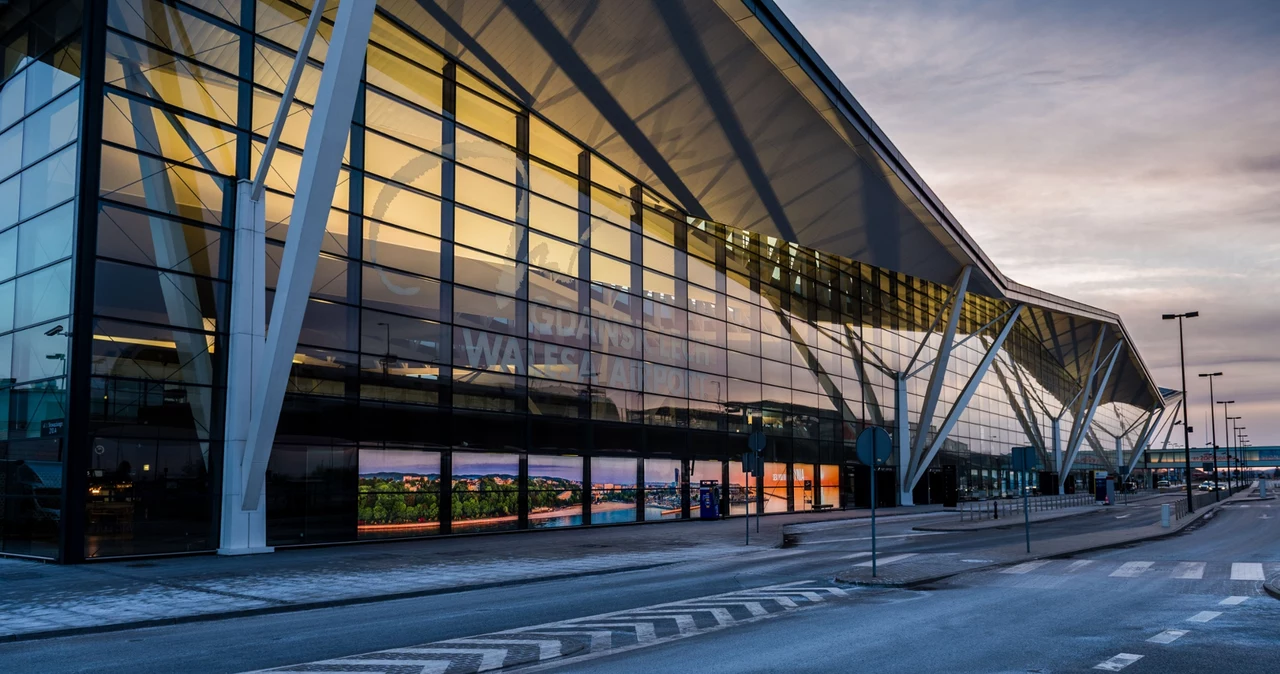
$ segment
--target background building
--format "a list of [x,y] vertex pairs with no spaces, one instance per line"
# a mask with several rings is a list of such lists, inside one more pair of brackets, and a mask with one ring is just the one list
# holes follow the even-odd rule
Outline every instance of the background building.
[[[879,474],[885,503],[994,496],[1032,485],[1055,491],[1096,468],[1126,474],[1165,416],[1166,403],[1115,315],[1018,285],[994,267],[771,2],[654,2],[625,3],[380,2],[374,15],[344,152],[274,437],[265,466],[265,546],[696,517],[699,481],[719,481],[726,512],[781,512],[866,504],[871,471],[853,458],[852,440],[867,425],[884,425],[895,437],[894,459]],[[234,376],[233,285],[253,281],[239,182],[255,178],[310,12],[285,1],[33,0],[0,8],[0,364],[4,374],[0,552],[64,560],[228,549],[228,503],[236,502],[242,416],[226,411],[247,380]],[[321,79],[343,13],[331,8],[321,24],[265,179],[265,314],[271,317],[306,146]],[[768,436],[765,475],[750,484],[737,460],[756,426]],[[1045,472],[1010,473],[1010,447],[1037,446]]]

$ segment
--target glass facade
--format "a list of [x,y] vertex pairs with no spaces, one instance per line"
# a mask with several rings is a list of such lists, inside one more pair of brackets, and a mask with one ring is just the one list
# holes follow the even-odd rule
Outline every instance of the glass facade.
[[4,417],[0,422],[0,552],[21,555],[57,558],[63,498],[64,436],[67,406],[72,297],[72,257],[76,228],[81,98],[81,41],[82,9],[79,2],[16,3],[0,11],[0,45],[3,49],[3,64],[0,68],[0,412]]
[[[925,335],[949,297],[943,286],[692,216],[483,81],[388,15],[375,16],[364,76],[267,474],[268,545],[281,545],[698,517],[698,482],[717,481],[725,513],[783,512],[854,506],[853,439],[866,425],[894,426],[894,371],[936,355],[940,337]],[[101,86],[82,90],[76,63],[83,9],[79,3],[44,3],[42,12],[59,11],[61,38],[21,28],[52,25],[35,15],[7,22],[0,129],[0,362],[12,365],[6,389],[4,549],[55,557],[61,479],[74,224],[95,243],[77,268],[93,277],[83,313],[92,323],[74,331],[92,357],[71,366],[88,381],[84,440],[70,444],[89,474],[88,492],[67,498],[82,524],[84,557],[207,551],[217,546],[235,182],[255,174],[308,12],[283,0],[196,2],[109,0],[102,25],[89,28],[101,50]],[[1048,443],[1051,419],[1073,400],[1081,385],[1046,350],[1031,317],[1020,321],[930,471],[953,465],[962,496],[993,496],[1039,479],[1007,472],[1010,446]],[[304,142],[331,25],[325,22],[314,45],[267,181],[267,299],[276,284]],[[959,333],[969,337],[953,354],[932,434],[997,332],[1008,303],[970,294],[963,307]],[[99,191],[76,202],[78,115],[87,90],[99,108],[101,154],[91,167]],[[766,475],[749,480],[736,460],[754,424],[768,436]],[[1121,435],[1136,412],[1107,408],[1096,421]],[[907,387],[914,434],[928,377],[916,377]],[[917,503],[939,499],[931,474],[916,490]]]

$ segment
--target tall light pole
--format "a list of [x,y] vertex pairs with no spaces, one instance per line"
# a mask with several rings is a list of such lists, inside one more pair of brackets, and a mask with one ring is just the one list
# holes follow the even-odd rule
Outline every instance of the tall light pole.
[[[1211,373],[1202,373],[1197,376],[1209,379],[1210,397],[1211,403],[1209,413],[1211,428],[1211,439],[1210,443],[1213,451],[1213,459],[1212,466],[1214,487],[1215,501],[1220,500],[1220,496],[1217,488],[1219,480],[1217,461],[1218,449],[1219,445],[1216,436],[1216,419],[1215,415],[1216,403],[1214,393],[1213,381],[1215,377],[1223,376],[1223,372],[1215,372]],[[1224,433],[1226,424],[1224,422]]]
[[1237,474],[1235,482],[1239,485],[1240,481],[1238,475],[1240,466],[1238,457],[1239,437],[1239,430],[1235,423],[1243,418],[1240,415],[1228,417],[1228,421],[1231,423],[1232,433],[1235,437],[1235,445],[1228,445],[1228,480],[1230,485],[1232,474],[1232,464],[1235,464],[1235,470]]
[[1186,485],[1188,513],[1194,512],[1193,505],[1193,494],[1191,484],[1190,442],[1189,438],[1191,427],[1187,424],[1189,403],[1186,381],[1185,350],[1183,334],[1183,318],[1197,318],[1199,313],[1194,311],[1181,314],[1162,314],[1162,320],[1178,320],[1181,371],[1183,402],[1182,408],[1183,412],[1184,442],[1184,453],[1186,477]]
[[[1228,427],[1230,423],[1228,414],[1229,404],[1234,404],[1234,400],[1217,402],[1224,405],[1224,441],[1226,445],[1224,457],[1229,455],[1230,447],[1230,441],[1229,436],[1230,432]],[[1215,443],[1215,481],[1219,480],[1216,462],[1217,454],[1216,450],[1217,446]],[[1215,441],[1216,444],[1216,436]]]

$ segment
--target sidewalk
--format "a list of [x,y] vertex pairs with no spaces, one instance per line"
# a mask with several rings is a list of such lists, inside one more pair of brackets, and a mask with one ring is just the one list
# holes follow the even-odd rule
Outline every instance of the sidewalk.
[[[1141,527],[1094,532],[1042,540],[1032,540],[1030,555],[1022,542],[972,551],[962,554],[927,554],[911,555],[879,566],[873,579],[869,561],[862,561],[836,576],[836,580],[852,584],[891,587],[910,587],[923,585],[970,571],[1109,548],[1173,535],[1215,510],[1224,503],[1249,500],[1250,491],[1246,490],[1202,508],[1192,515],[1173,522],[1169,528],[1163,528],[1159,522]],[[1020,519],[1006,521],[1002,519],[1000,526],[1023,523]],[[1077,514],[1092,512],[1096,507],[1079,508]]]
[[[0,558],[0,642],[335,606],[640,569],[688,561],[742,554],[779,546],[787,524],[832,522],[870,517],[867,510],[762,516],[758,535],[751,521],[751,546],[743,545],[746,524],[740,519],[682,522],[446,538],[387,543],[281,550],[272,554],[235,557],[208,555],[62,566]],[[879,508],[879,517],[940,511],[941,507]]]

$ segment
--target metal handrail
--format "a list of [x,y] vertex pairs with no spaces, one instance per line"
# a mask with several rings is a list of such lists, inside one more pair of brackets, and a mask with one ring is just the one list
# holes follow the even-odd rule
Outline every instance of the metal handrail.
[[[962,521],[977,521],[1016,515],[1023,508],[1022,499],[1014,498],[1012,499],[994,499],[979,501],[969,501],[958,503],[958,509]],[[1094,496],[1090,494],[1073,494],[1069,495],[1049,495],[1027,498],[1028,509],[1036,512],[1088,505],[1094,502]]]

